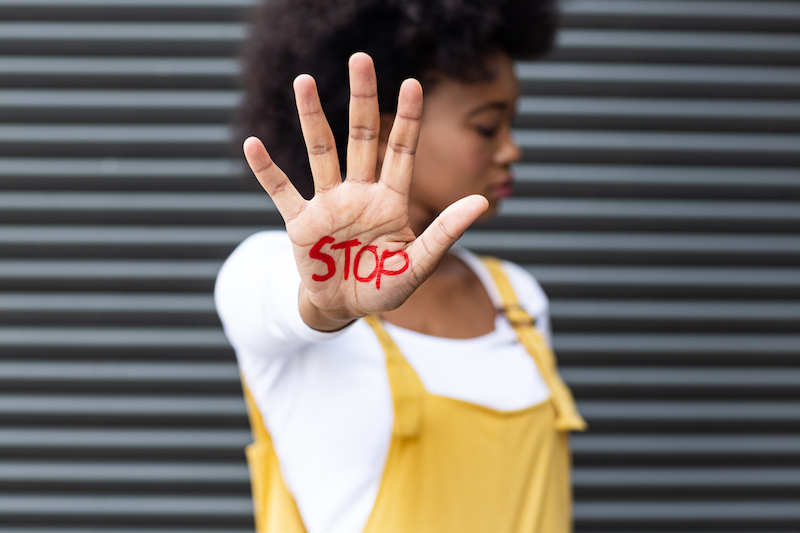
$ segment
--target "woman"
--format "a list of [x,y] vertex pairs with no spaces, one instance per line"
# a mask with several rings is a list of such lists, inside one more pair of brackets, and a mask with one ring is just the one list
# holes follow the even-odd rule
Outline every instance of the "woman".
[[[276,163],[256,137],[244,142],[246,160],[284,218],[287,232],[261,232],[244,241],[221,268],[216,289],[217,308],[240,364],[255,441],[248,449],[258,530],[274,532],[560,532],[571,530],[568,431],[585,427],[558,373],[548,344],[547,301],[538,284],[521,267],[495,260],[482,260],[463,249],[449,249],[472,222],[490,217],[511,190],[511,165],[521,157],[510,131],[519,90],[511,58],[542,54],[552,37],[552,7],[548,2],[424,1],[290,2],[271,1],[261,12],[261,23],[249,49],[248,129],[268,142]],[[319,83],[304,73],[293,81],[297,112],[308,153],[301,164],[281,78],[300,69],[319,74]],[[349,57],[349,110],[343,111],[334,66],[355,50],[367,50]],[[383,72],[400,96],[389,101],[387,84],[378,84]]]

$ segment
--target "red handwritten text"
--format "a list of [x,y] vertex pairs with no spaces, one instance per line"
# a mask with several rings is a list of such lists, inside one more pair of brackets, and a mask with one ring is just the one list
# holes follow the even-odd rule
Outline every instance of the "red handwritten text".
[[[338,243],[331,246],[332,250],[344,249],[344,255],[345,259],[344,268],[344,279],[347,280],[349,276],[350,262],[350,248],[352,247],[361,245],[361,242],[355,239]],[[330,236],[323,239],[329,239],[333,240]],[[356,260],[356,265],[359,263]],[[355,265],[354,268],[357,268]]]
[[[353,267],[354,275],[357,281],[366,283],[371,281],[376,278],[379,267],[379,260],[376,246],[365,246],[360,249],[355,258],[355,261]],[[364,252],[371,252],[375,258],[375,266],[371,273],[367,277],[362,277],[358,275],[360,261]],[[377,281],[375,285],[378,285]]]
[[313,274],[311,278],[315,281],[325,281],[331,278],[334,274],[336,269],[334,260],[331,256],[320,251],[324,245],[335,241],[334,237],[326,236],[319,240],[309,252],[309,256],[313,259],[323,261],[327,267],[327,273],[324,275]]
[[[393,251],[384,250],[379,254],[376,246],[368,245],[360,248],[353,258],[352,271],[354,277],[358,282],[368,283],[375,280],[376,288],[380,289],[382,276],[395,276],[404,272],[408,269],[410,262],[408,254],[402,250]],[[309,252],[309,258],[324,262],[328,270],[324,275],[312,274],[313,281],[325,281],[333,277],[336,271],[336,262],[332,256],[321,251],[324,246],[330,244],[331,250],[344,250],[344,267],[343,276],[346,281],[351,273],[351,249],[363,244],[356,239],[335,243],[334,237],[326,236],[318,241]],[[374,256],[374,267],[366,276],[362,276],[359,269],[364,253]],[[386,260],[398,254],[403,256],[404,263],[400,268],[393,270],[385,268]]]

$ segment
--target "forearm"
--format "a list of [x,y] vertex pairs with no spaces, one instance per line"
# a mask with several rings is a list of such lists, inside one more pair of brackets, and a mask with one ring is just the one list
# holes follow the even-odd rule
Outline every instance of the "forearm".
[[[288,237],[283,232],[265,232],[251,237],[239,246],[225,263],[218,276],[215,297],[218,312],[228,338],[237,350],[244,349],[262,359],[280,359],[297,353],[310,343],[325,341],[339,334],[328,332],[343,328],[344,324],[339,325],[319,323],[301,317],[298,302],[298,288],[301,284],[294,262]],[[311,328],[308,322],[314,323],[319,328]]]

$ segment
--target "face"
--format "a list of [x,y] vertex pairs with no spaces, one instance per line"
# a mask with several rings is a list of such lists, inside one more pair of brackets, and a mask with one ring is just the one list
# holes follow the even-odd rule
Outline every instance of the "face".
[[491,217],[497,209],[498,201],[512,194],[512,176],[510,166],[520,158],[520,150],[513,140],[511,127],[519,92],[519,85],[513,70],[512,60],[504,54],[498,54],[488,59],[496,76],[489,82],[466,83],[447,78],[439,80],[431,91],[425,94],[421,129],[410,193],[409,215],[426,225],[450,204],[470,194],[481,194],[489,200],[489,209],[482,215],[481,220]]

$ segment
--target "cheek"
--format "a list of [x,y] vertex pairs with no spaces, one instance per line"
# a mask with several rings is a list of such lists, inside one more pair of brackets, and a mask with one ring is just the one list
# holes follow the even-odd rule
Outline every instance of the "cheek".
[[439,135],[429,144],[425,154],[426,159],[435,161],[438,168],[438,175],[450,175],[462,181],[466,178],[477,178],[484,174],[490,165],[491,161],[491,153],[480,143],[475,141],[473,133],[461,131],[450,130]]
[[467,192],[478,192],[482,185],[491,165],[491,154],[478,143],[468,141],[462,143],[458,148],[453,147],[448,155],[449,157],[453,178],[459,185],[459,194],[463,194]]
[[464,157],[463,160],[468,167],[465,170],[475,177],[481,177],[486,173],[490,166],[492,160],[490,151],[476,147],[468,152]]
[[473,132],[458,128],[437,124],[432,127],[423,128],[419,142],[414,171],[414,192],[438,197],[443,201],[453,202],[468,194],[479,191],[483,179],[491,165],[491,151]]

